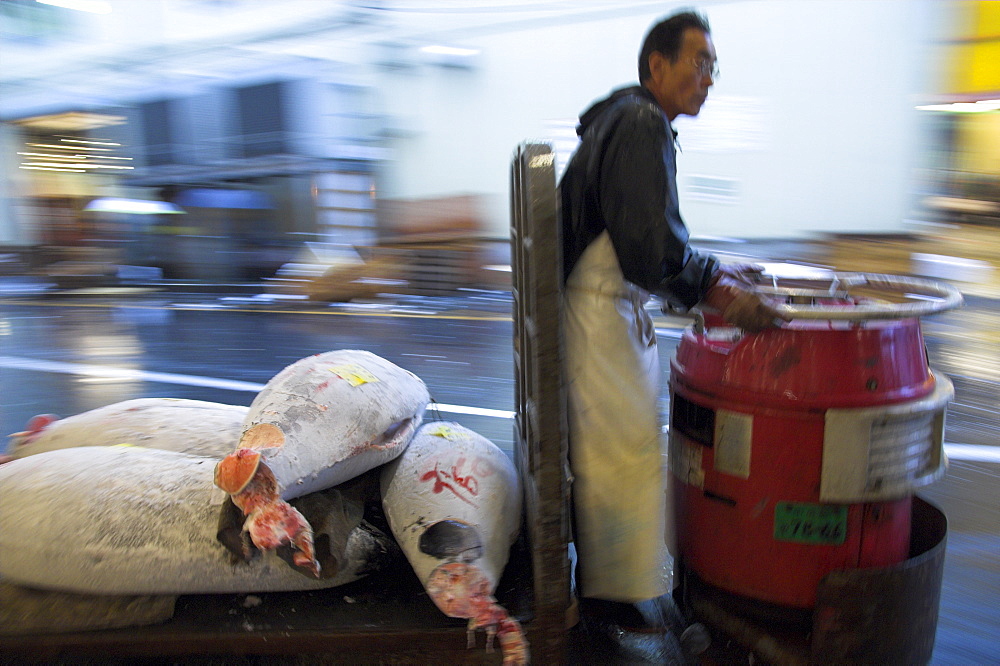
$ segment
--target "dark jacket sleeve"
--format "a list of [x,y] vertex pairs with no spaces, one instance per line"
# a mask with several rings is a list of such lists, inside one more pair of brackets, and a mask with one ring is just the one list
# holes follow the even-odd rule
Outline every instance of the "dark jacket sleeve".
[[631,282],[683,308],[690,308],[704,296],[718,262],[711,255],[698,253],[689,246],[687,230],[680,216],[677,195],[673,140],[662,114],[644,103],[627,106],[618,120],[617,126],[609,133],[600,162],[600,208],[625,278]]

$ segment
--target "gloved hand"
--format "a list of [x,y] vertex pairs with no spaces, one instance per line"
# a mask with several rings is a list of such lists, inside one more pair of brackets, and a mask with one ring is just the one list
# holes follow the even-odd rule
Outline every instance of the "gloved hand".
[[770,327],[779,326],[782,321],[788,321],[788,317],[774,308],[765,295],[758,291],[746,273],[761,272],[752,267],[721,265],[714,275],[702,303],[706,307],[718,313],[728,322],[750,333],[755,333]]
[[763,273],[765,269],[762,265],[749,263],[729,264],[720,263],[713,277],[715,280],[718,276],[725,275],[737,281],[752,287],[757,283],[756,277]]

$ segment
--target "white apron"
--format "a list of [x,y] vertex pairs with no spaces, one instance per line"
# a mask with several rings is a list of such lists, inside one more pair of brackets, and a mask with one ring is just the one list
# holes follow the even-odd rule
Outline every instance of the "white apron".
[[672,561],[665,544],[667,513],[666,482],[658,413],[659,365],[654,326],[643,306],[650,294],[625,280],[606,231],[587,248],[567,280],[564,319],[570,431],[570,464],[574,478],[572,491],[575,516],[575,543],[579,560],[577,585],[581,596],[628,602],[649,599],[672,591]]

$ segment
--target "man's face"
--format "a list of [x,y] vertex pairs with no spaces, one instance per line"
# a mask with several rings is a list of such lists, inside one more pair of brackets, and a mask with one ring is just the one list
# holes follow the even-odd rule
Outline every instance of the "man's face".
[[696,117],[708,95],[708,90],[714,83],[711,72],[715,70],[716,52],[710,36],[697,28],[687,28],[683,34],[681,48],[677,60],[672,62],[662,54],[654,51],[649,60],[651,76],[646,85],[653,93],[659,105],[671,120],[682,114]]

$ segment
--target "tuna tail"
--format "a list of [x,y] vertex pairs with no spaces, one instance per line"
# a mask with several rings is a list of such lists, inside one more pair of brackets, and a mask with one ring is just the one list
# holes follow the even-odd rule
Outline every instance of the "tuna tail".
[[215,472],[215,484],[230,494],[233,502],[247,517],[243,529],[248,533],[254,545],[261,550],[271,550],[287,544],[291,546],[293,564],[306,570],[318,579],[321,568],[314,552],[313,531],[307,520],[299,512],[280,497],[277,480],[267,465],[261,462],[260,452],[245,448],[241,448],[218,463]]
[[254,478],[261,460],[263,450],[283,447],[285,440],[284,433],[276,425],[268,423],[259,423],[248,428],[243,432],[236,450],[217,464],[214,479],[215,485],[233,495],[240,494]]
[[257,547],[265,550],[274,549],[286,544],[292,546],[292,564],[308,571],[316,578],[320,578],[320,565],[314,554],[313,533],[312,528],[301,513],[283,500],[279,499],[273,502],[259,506],[248,515],[244,528],[250,535],[251,539]]
[[216,486],[230,494],[235,495],[242,492],[253,479],[260,465],[261,453],[247,448],[240,448],[228,455],[216,465],[214,476],[214,482]]
[[31,418],[26,425],[25,430],[18,432],[12,433],[8,436],[14,440],[15,446],[20,446],[28,444],[36,438],[51,424],[59,420],[59,416],[52,414],[40,414]]
[[468,618],[468,647],[474,646],[474,632],[478,629],[485,629],[487,633],[487,651],[492,650],[493,636],[499,637],[504,665],[519,666],[529,663],[528,645],[518,622],[507,613],[491,595],[491,584],[478,566],[459,562],[451,562],[439,566],[431,573],[425,586],[430,597],[442,612],[451,617]]

